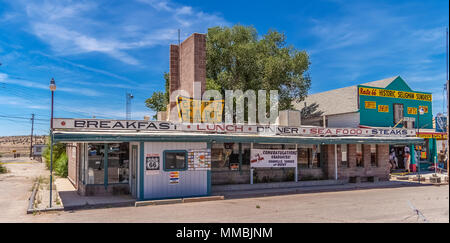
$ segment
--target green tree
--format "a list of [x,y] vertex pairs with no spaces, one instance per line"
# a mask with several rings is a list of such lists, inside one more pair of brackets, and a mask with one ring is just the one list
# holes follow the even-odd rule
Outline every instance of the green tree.
[[319,110],[319,104],[318,104],[314,102],[315,103],[313,103],[309,105],[305,105],[301,110],[301,119],[307,119],[319,117],[323,115],[323,112]]
[[305,98],[310,87],[310,78],[307,72],[310,64],[309,57],[305,51],[299,51],[292,46],[286,44],[286,35],[271,29],[268,33],[259,38],[256,29],[250,26],[236,25],[230,28],[228,27],[216,27],[208,29],[207,38],[207,81],[220,84],[222,91],[227,89],[232,90],[240,89],[244,91],[249,89],[258,90],[278,90],[280,98],[279,109],[293,109],[292,101],[301,101]]
[[[223,96],[226,90],[278,90],[279,94],[279,109],[293,109],[292,103],[294,100],[298,102],[304,100],[310,87],[310,77],[307,71],[310,65],[308,53],[301,51],[286,43],[286,36],[282,33],[272,30],[260,37],[254,27],[250,26],[235,25],[231,27],[215,27],[208,29],[206,46],[207,50],[206,63],[207,75],[206,88],[222,91]],[[155,92],[146,102],[146,106],[155,111],[164,111],[168,102],[169,78],[165,72],[166,86],[165,92]]]
[[[53,151],[52,155],[53,159],[53,171],[54,171],[56,175],[63,177],[67,177],[68,171],[68,159],[66,153],[66,145],[62,143],[55,143],[53,146]],[[50,149],[51,151],[50,144],[50,136],[48,136],[46,144],[47,144],[43,152],[43,156],[45,160],[47,168],[49,169],[50,167]]]
[[[164,92],[158,91],[154,92],[150,98],[146,99],[145,104],[147,107],[156,112],[161,111],[166,111],[167,107],[167,105],[169,102],[169,88],[170,90],[169,83],[169,73],[165,72],[164,74],[165,84],[165,90]],[[156,119],[157,115],[156,113],[152,118]]]

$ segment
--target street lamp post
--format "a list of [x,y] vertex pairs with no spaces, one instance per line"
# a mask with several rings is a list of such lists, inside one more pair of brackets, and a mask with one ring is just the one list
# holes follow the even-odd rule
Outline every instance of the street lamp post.
[[56,89],[54,78],[52,78],[50,82],[51,98],[51,111],[50,130],[50,149],[51,147],[50,154],[50,202],[49,206],[51,209],[52,205],[52,179],[53,159],[53,112],[54,96],[54,92]]
[[[420,115],[423,115],[424,113],[423,107],[421,107],[419,106],[417,110],[417,127],[418,131],[417,131],[419,138],[420,136]],[[421,151],[419,151],[417,159],[417,168],[419,184],[421,183],[420,172],[420,163]]]

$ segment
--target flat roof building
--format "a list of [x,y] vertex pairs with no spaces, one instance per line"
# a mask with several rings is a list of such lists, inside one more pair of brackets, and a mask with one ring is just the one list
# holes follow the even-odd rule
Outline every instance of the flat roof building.
[[[168,107],[169,114],[160,115],[168,119],[158,121],[138,120],[134,121],[60,118],[54,119],[54,140],[72,145],[67,147],[69,162],[69,178],[82,195],[114,194],[121,193],[129,194],[138,200],[189,197],[210,195],[214,188],[221,185],[246,184],[265,184],[271,182],[289,182],[296,183],[303,180],[340,180],[347,181],[351,178],[358,177],[369,180],[375,178],[382,180],[389,180],[389,146],[404,144],[410,146],[423,143],[423,139],[416,137],[415,129],[395,128],[363,128],[356,126],[328,127],[299,125],[300,119],[294,117],[298,112],[282,113],[287,117],[278,120],[278,124],[273,125],[260,124],[182,123],[179,116],[180,112],[170,112],[179,107],[177,102],[171,102]],[[170,93],[174,92],[181,87],[187,90],[191,99],[195,94],[194,81],[204,84],[206,49],[205,35],[195,33],[179,46],[172,45],[170,53]],[[350,107],[345,108],[354,113],[358,111],[357,96],[358,88],[354,87],[347,102]],[[203,85],[199,91],[205,91]]]

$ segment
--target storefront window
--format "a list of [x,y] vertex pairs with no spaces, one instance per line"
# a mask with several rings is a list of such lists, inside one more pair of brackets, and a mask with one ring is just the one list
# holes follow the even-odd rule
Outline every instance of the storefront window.
[[116,143],[112,144],[108,144],[108,155],[107,157],[108,161],[108,184],[121,183],[128,183],[129,177],[129,143]]
[[359,167],[364,167],[363,159],[363,155],[362,144],[356,144],[356,166]]
[[174,170],[183,170],[187,169],[187,152],[185,151],[164,151],[164,170],[169,170],[167,171]]
[[298,167],[301,168],[316,168],[320,167],[320,146],[316,145],[298,145]]
[[84,143],[80,143],[79,145],[78,143],[78,149],[79,167],[79,181],[83,183],[85,183],[85,162],[86,164],[85,157],[85,145]]
[[212,170],[217,169],[229,168],[229,156],[230,155],[232,151],[230,150],[225,150],[225,144],[223,143],[213,143],[211,149],[211,164]]
[[242,144],[241,143],[243,156],[242,161],[242,165],[246,166],[246,167],[250,165],[251,146],[251,144],[249,143],[243,143]]
[[309,168],[310,162],[309,148],[308,147],[304,145],[300,145],[298,148],[298,167],[301,168]]
[[105,145],[103,144],[88,144],[88,162],[86,179],[86,183],[89,184],[104,184],[104,167]]
[[312,167],[315,168],[319,168],[320,166],[320,145],[312,145]]
[[403,120],[404,114],[404,108],[403,104],[401,104],[395,103],[397,104],[393,104],[394,112],[394,124],[397,124],[402,118]]
[[377,145],[375,144],[370,144],[371,161],[371,166],[375,166],[374,167],[378,166],[377,161]]
[[348,145],[346,144],[342,144],[337,146],[338,154],[340,153],[341,155],[341,166],[343,167],[347,167],[349,166],[348,159]]
[[281,144],[267,144],[259,143],[255,143],[253,146],[254,149],[270,149],[279,150],[283,149],[283,145]]

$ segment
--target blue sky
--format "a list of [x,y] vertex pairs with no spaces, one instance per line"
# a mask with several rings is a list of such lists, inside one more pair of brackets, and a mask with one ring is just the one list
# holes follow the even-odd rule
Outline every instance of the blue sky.
[[32,113],[36,113],[36,134],[45,134],[48,130],[50,99],[48,85],[51,78],[55,78],[57,86],[55,94],[55,117],[91,117],[125,119],[125,92],[131,91],[135,97],[132,102],[132,119],[140,119],[153,113],[143,104],[153,91],[164,90],[163,73],[169,71],[169,44],[177,43],[177,29],[181,29],[182,40],[194,32],[205,33],[210,26],[230,26],[234,24],[253,25],[261,35],[273,28],[286,34],[288,43],[310,54],[311,62],[310,74],[312,79],[310,94],[399,75],[415,90],[433,92],[433,114],[443,111],[443,89],[446,79],[445,48],[445,29],[449,22],[448,1],[342,1],[338,0],[296,1],[199,1],[176,0],[84,1],[72,1],[60,0],[50,1],[28,0],[0,1],[0,105],[0,136],[11,135],[25,135],[30,133],[30,121],[19,117],[30,117]]

